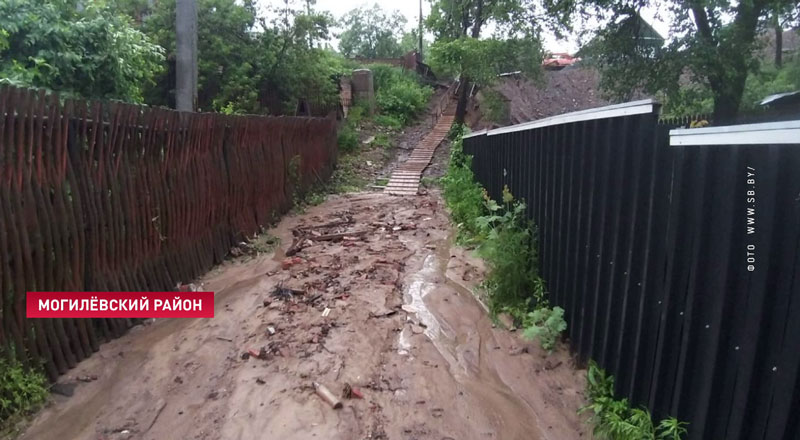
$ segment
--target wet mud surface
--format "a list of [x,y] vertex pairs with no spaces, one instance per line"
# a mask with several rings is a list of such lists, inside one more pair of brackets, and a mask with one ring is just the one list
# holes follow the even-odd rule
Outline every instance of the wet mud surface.
[[[283,243],[274,254],[240,258],[221,265],[201,279],[202,289],[216,292],[215,319],[161,320],[134,328],[128,335],[103,345],[99,352],[70,371],[63,382],[78,382],[72,397],[53,396],[53,402],[35,418],[22,439],[504,439],[589,439],[589,428],[575,412],[583,403],[583,372],[574,369],[564,347],[547,357],[536,344],[523,341],[518,333],[495,326],[472,293],[483,273],[482,264],[463,249],[452,247],[447,215],[439,195],[434,191],[424,196],[403,199],[374,192],[333,197],[303,215],[287,217],[272,231]],[[364,397],[342,398],[343,407],[335,410],[316,394],[311,382],[320,382],[339,397],[346,384]],[[86,383],[74,379],[86,376],[98,378]]]

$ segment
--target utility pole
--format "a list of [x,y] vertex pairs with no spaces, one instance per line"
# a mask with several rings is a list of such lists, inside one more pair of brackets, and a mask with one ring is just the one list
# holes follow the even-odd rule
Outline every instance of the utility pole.
[[197,11],[196,0],[177,0],[176,7],[176,47],[177,51],[176,64],[176,110],[190,112],[195,111],[197,98],[197,79],[198,75],[197,58]]
[[422,4],[422,0],[419,0],[419,25],[418,34],[419,34],[418,38],[419,42],[418,41],[419,49],[418,47],[419,58],[421,61],[423,54],[423,17]]

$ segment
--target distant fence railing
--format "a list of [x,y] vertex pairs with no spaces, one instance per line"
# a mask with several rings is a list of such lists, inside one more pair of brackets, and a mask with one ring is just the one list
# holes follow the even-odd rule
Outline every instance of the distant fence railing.
[[642,101],[569,114],[472,135],[464,139],[464,151],[472,156],[475,175],[492,197],[499,198],[504,185],[529,204],[527,214],[538,224],[541,270],[553,303],[565,308],[570,344],[581,362],[593,358],[616,378],[616,393],[650,409],[656,418],[670,414],[688,422],[689,439],[796,439],[800,430],[800,264],[800,121],[742,126],[672,130],[658,122],[659,105],[652,101]]
[[454,96],[454,94],[458,87],[459,81],[455,81],[450,84],[445,92],[438,98],[431,114],[432,122],[434,125],[442,115],[447,111],[455,112],[455,108],[451,106]]
[[41,359],[51,380],[97,349],[100,341],[121,335],[132,323],[125,319],[25,319],[25,291],[160,291],[174,289],[177,283],[191,280],[225,258],[231,246],[261,230],[291,206],[293,193],[329,176],[336,160],[336,121],[329,119],[283,117],[232,116],[187,113],[115,103],[66,100],[38,91],[6,87],[0,89],[0,346],[5,353],[14,353],[25,365],[36,365]]
[[712,115],[706,114],[700,114],[696,115],[671,117],[665,118],[663,117],[659,119],[659,122],[664,125],[671,125],[677,127],[691,128],[690,127],[692,123],[698,124],[700,127],[704,126],[713,125],[713,119]]

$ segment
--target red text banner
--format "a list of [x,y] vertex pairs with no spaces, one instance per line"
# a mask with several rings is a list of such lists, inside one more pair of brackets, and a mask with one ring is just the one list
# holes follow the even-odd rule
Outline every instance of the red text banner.
[[28,318],[214,318],[214,292],[27,292],[26,313]]

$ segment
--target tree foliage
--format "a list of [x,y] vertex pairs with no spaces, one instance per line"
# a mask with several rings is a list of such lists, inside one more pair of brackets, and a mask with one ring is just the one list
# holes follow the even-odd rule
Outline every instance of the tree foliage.
[[83,10],[77,10],[73,2],[62,0],[43,2],[24,0],[0,0],[0,77],[19,85],[47,88],[84,97],[117,99],[136,102],[143,101],[143,87],[153,82],[154,77],[161,69],[163,50],[133,26],[130,18],[116,13],[115,9],[102,2],[89,2]]
[[[297,5],[287,1],[280,7],[268,9],[263,15],[258,13],[254,1],[216,0],[198,0],[198,107],[205,111],[213,110],[237,113],[292,113],[300,98],[326,104],[336,99],[337,88],[334,78],[343,68],[341,61],[329,52],[313,46],[315,42],[327,39],[333,20],[328,13],[317,13],[309,9],[310,3]],[[175,1],[157,3],[143,21],[142,29],[167,50],[169,60],[173,60],[175,52]],[[171,105],[174,100],[174,62],[169,62],[167,72],[159,77],[157,85],[148,91],[148,100],[154,104]]]
[[[426,20],[427,27],[435,34],[436,40],[431,48],[433,68],[460,76],[464,83],[476,82],[482,86],[492,82],[498,73],[511,70],[521,70],[531,74],[538,73],[541,58],[540,33],[542,29],[561,30],[565,24],[564,18],[570,15],[566,13],[574,7],[571,0],[470,0],[437,0],[432,3],[431,12]],[[463,87],[456,112],[456,122],[462,122],[466,111],[467,87]],[[494,30],[490,39],[481,39],[481,32],[486,26]]]
[[436,72],[453,75],[463,75],[479,85],[488,85],[494,82],[499,73],[521,70],[532,76],[538,75],[541,61],[541,48],[538,39],[478,39],[466,37],[453,40],[438,42],[432,46],[430,54],[430,62]]
[[[582,4],[584,13],[608,20],[610,24],[599,33],[601,43],[597,48],[597,60],[603,74],[603,87],[614,96],[625,99],[633,90],[643,90],[652,94],[662,93],[671,99],[681,100],[689,82],[697,85],[692,87],[707,88],[711,93],[715,118],[722,120],[734,117],[741,107],[748,75],[759,71],[760,61],[755,53],[758,46],[757,36],[767,25],[770,17],[776,10],[797,9],[796,0],[746,0],[740,1],[676,0],[666,3],[649,0],[641,0],[633,4],[625,0],[592,0]],[[661,4],[671,18],[671,41],[664,47],[653,48],[643,43],[639,35],[624,31],[623,27],[642,8],[649,7],[656,8]]]
[[345,57],[383,58],[396,57],[404,53],[400,43],[406,23],[406,19],[398,10],[388,14],[375,3],[372,8],[362,7],[351,10],[341,19],[341,25],[345,28],[340,37],[339,49]]

